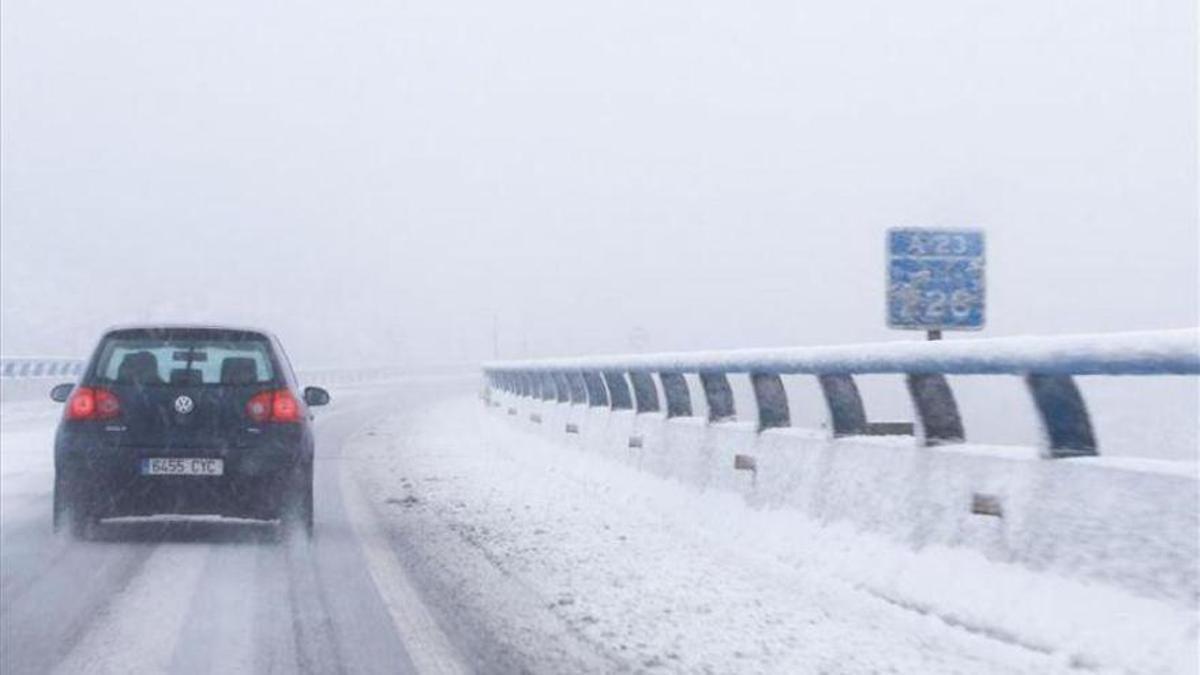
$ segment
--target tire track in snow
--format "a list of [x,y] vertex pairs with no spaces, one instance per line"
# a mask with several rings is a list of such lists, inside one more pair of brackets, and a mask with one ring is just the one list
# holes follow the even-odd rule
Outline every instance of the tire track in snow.
[[53,671],[57,674],[91,673],[118,674],[141,672],[165,672],[170,669],[176,648],[195,595],[200,589],[200,580],[212,547],[172,543],[158,545],[134,580],[92,623],[91,628]]
[[254,672],[259,646],[270,642],[274,636],[267,636],[266,641],[256,638],[254,628],[254,606],[259,588],[257,561],[270,547],[275,536],[274,528],[271,524],[227,523],[201,523],[195,528],[206,534],[203,526],[210,526],[213,535],[229,534],[234,536],[226,542],[220,535],[206,545],[209,550],[198,583],[198,588],[188,612],[172,660],[171,671],[177,673],[235,673]]
[[[7,569],[0,577],[0,616],[7,614],[12,606],[37,586],[38,582],[55,572],[67,557],[71,550],[65,537],[54,537],[38,548],[20,550],[14,555],[30,560],[32,564],[24,564],[26,560],[19,560],[11,566],[14,571],[10,574]],[[29,520],[17,526],[5,524],[4,528],[6,535],[15,530],[21,531],[19,539],[34,539],[46,526],[46,522],[39,520]],[[6,556],[6,564],[12,559]]]
[[[136,578],[154,550],[152,546],[130,548],[114,548],[101,544],[73,543],[54,550],[54,564],[22,586],[20,595],[6,604],[0,618],[0,672],[47,672],[65,654],[73,648],[114,598]],[[64,580],[69,580],[71,587],[65,587]]]
[[286,564],[288,581],[287,602],[291,615],[290,625],[295,647],[293,654],[299,673],[340,673],[345,672],[337,634],[326,590],[319,581],[314,557],[303,542],[289,542]]

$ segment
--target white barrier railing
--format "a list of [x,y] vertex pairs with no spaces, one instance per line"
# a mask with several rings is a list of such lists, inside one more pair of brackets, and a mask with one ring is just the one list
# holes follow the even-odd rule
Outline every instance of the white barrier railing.
[[[1096,438],[1074,375],[1157,376],[1200,374],[1200,330],[1091,336],[999,339],[838,347],[555,359],[485,364],[488,400],[512,421],[528,419],[531,429],[566,445],[598,452],[646,471],[696,487],[741,493],[750,505],[801,511],[819,522],[842,521],[885,534],[918,549],[932,545],[974,548],[992,559],[1109,583],[1192,607],[1200,593],[1200,492],[1194,463],[1097,456]],[[1044,423],[1047,449],[968,444],[947,374],[1008,374],[1022,377]],[[864,373],[898,373],[905,377],[918,424],[873,424],[867,420],[854,377]],[[798,374],[818,379],[833,434],[793,429],[782,376]],[[757,424],[725,423],[737,419],[729,377],[744,373],[752,385]],[[694,415],[691,395],[697,391],[709,405],[707,419]],[[699,386],[683,378],[698,374]]]
[[[381,383],[414,376],[466,375],[476,372],[474,365],[451,364],[419,367],[405,366],[373,366],[349,368],[342,367],[322,368],[305,368],[297,371],[297,376],[307,384],[321,384],[340,385],[366,383]],[[87,363],[81,359],[65,357],[0,357],[0,378],[8,381],[57,378],[66,381],[75,380],[81,375]]]
[[845,346],[591,357],[487,363],[483,368],[489,387],[526,397],[656,413],[661,408],[653,377],[658,376],[668,417],[692,417],[691,396],[683,374],[698,374],[712,423],[737,417],[728,376],[733,373],[748,375],[755,395],[759,430],[791,426],[787,395],[780,376],[798,374],[815,375],[821,385],[835,437],[898,432],[896,425],[869,423],[853,376],[860,374],[893,373],[904,375],[916,415],[916,432],[927,446],[965,442],[963,423],[946,375],[1022,375],[1043,423],[1048,457],[1096,455],[1098,446],[1087,409],[1072,376],[1079,375],[1200,375],[1200,329],[1166,331],[1051,337],[1002,338],[941,342],[902,342]]
[[79,375],[84,365],[84,361],[79,359],[66,357],[0,357],[0,377],[5,378],[71,377]]

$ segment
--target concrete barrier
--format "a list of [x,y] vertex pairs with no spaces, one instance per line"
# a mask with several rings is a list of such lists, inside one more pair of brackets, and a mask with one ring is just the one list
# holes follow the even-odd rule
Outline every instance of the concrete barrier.
[[[544,435],[701,489],[739,492],[751,506],[793,509],[821,522],[845,521],[918,549],[933,545],[968,547],[998,561],[1117,586],[1193,608],[1200,597],[1200,481],[1194,463],[1099,456],[1086,406],[1070,378],[1074,372],[1151,375],[1200,373],[1200,331],[1187,331],[1066,338],[974,341],[961,343],[844,347],[747,356],[747,352],[486,364],[485,373],[497,413]],[[1044,447],[987,446],[966,442],[948,384],[933,376],[951,372],[1023,374],[1044,425]],[[740,423],[731,414],[727,383],[718,381],[732,372],[756,375],[804,372],[820,377],[830,419],[825,430],[793,428],[780,415],[781,388],[771,383],[754,387],[759,410]],[[875,434],[857,398],[852,375],[863,372],[905,373],[920,429],[915,436]],[[565,377],[540,377],[548,371],[611,387],[618,375],[634,372],[659,374],[656,395],[669,405],[612,406],[613,397],[591,385],[586,401],[549,390]],[[699,396],[709,403],[707,416],[698,416],[679,398]],[[671,373],[707,373],[697,386]],[[634,399],[649,399],[644,383],[632,387]],[[528,424],[531,414],[545,423]]]

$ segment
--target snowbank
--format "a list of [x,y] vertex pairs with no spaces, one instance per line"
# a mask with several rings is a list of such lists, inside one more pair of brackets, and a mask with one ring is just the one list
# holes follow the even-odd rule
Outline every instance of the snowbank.
[[[974,551],[991,561],[1010,563],[1087,582],[1099,582],[1194,610],[1200,593],[1200,542],[1200,485],[1194,464],[1121,460],[1099,457],[1044,461],[1033,448],[963,445],[924,448],[908,437],[855,437],[832,439],[819,432],[797,429],[769,430],[759,435],[748,423],[706,424],[693,418],[666,419],[661,415],[618,412],[496,394],[497,412],[518,411],[508,418],[538,429],[550,440],[578,446],[699,489],[738,493],[754,508],[794,510],[820,523],[846,523],[862,531],[880,534],[915,551],[941,546]],[[565,433],[569,423],[578,433]]]
[[[821,520],[790,506],[749,505],[743,495],[755,495],[755,475],[740,475],[733,489],[695,489],[696,480],[713,486],[711,457],[735,438],[755,439],[753,428],[730,424],[714,435],[700,422],[558,405],[506,404],[484,411],[476,401],[452,400],[405,413],[360,435],[349,451],[370,494],[420,568],[457,599],[445,620],[474,634],[495,634],[537,671],[724,672],[1102,672],[1187,673],[1195,670],[1197,621],[1194,604],[1169,602],[1075,576],[1033,571],[1027,565],[998,561],[970,546],[927,544],[919,549],[883,530],[870,531],[847,519]],[[818,434],[769,434],[772,445],[823,441]],[[898,444],[877,439],[861,448],[886,453]],[[576,662],[580,649],[609,663]],[[677,463],[683,478],[660,478]],[[630,435],[641,436],[642,448],[629,448]]]

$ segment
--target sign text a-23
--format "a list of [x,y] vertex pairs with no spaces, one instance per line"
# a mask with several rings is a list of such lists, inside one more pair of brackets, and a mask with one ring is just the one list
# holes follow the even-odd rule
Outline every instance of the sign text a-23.
[[985,238],[982,229],[893,228],[887,232],[888,277],[887,318],[889,327],[935,331],[946,330],[980,330],[985,322]]

